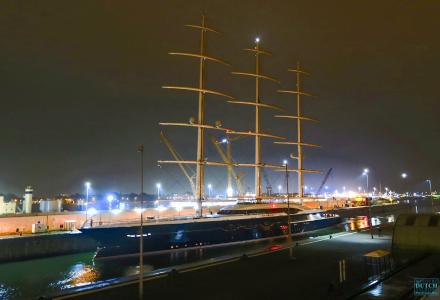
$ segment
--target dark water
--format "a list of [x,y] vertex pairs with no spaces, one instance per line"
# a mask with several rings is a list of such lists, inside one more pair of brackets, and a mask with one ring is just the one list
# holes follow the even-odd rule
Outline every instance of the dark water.
[[[42,295],[50,295],[68,288],[84,285],[102,280],[137,274],[139,269],[138,259],[93,261],[93,252],[76,254],[17,262],[0,264],[0,299],[35,299]],[[190,250],[183,252],[144,257],[145,271],[192,262],[199,260],[228,255],[236,255],[270,248],[279,244],[282,240],[272,240],[244,245],[198,250]],[[337,228],[321,231],[319,235],[368,228],[368,218],[364,216],[345,219],[344,223]],[[375,225],[394,222],[398,213],[372,217],[372,224]],[[424,211],[423,207],[418,206],[418,212]],[[312,237],[302,237],[303,240]]]

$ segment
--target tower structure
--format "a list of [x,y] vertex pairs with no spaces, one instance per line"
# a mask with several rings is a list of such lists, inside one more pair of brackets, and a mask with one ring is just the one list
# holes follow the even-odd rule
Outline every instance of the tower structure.
[[27,186],[25,190],[24,200],[23,205],[23,213],[24,213],[28,214],[32,212],[32,203],[33,193],[33,189],[31,186]]

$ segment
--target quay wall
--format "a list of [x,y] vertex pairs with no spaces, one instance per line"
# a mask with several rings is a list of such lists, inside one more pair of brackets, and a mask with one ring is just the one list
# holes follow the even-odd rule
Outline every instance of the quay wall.
[[[19,214],[3,216],[0,216],[0,235],[15,235],[28,234],[32,232],[32,224],[40,223],[46,225],[49,231],[56,231],[65,230],[65,222],[74,221],[75,226],[77,229],[83,226],[86,221],[86,214],[83,210],[82,212],[67,212],[43,214],[42,213],[30,214]],[[87,218],[87,225],[90,226],[90,220],[93,220],[91,225],[106,224],[135,221],[139,219],[139,213],[132,210],[128,211],[122,211],[117,213],[106,211],[98,211],[94,216],[88,215]],[[168,218],[178,216],[190,216],[195,214],[195,210],[192,208],[185,208],[180,211],[171,208],[163,211],[159,211],[153,208],[145,209],[144,216],[146,218]],[[216,211],[218,210],[212,207],[211,211]]]
[[0,263],[21,260],[47,257],[77,253],[96,250],[97,244],[94,240],[79,233],[69,233],[64,233],[31,235],[9,238],[4,238],[0,239]]

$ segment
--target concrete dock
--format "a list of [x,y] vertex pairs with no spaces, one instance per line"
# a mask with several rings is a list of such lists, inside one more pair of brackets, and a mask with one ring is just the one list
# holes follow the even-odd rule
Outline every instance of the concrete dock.
[[[151,277],[146,276],[144,284],[144,299],[162,298],[199,299],[273,299],[285,297],[289,299],[343,299],[358,292],[361,286],[368,282],[369,275],[365,263],[363,255],[368,252],[379,249],[390,250],[391,246],[391,227],[382,229],[380,238],[376,228],[372,239],[369,230],[341,233],[296,241],[293,251],[294,259],[289,259],[288,251],[273,246],[265,252],[259,254],[208,262],[210,266],[204,266],[200,264],[196,266],[179,266],[174,269],[158,271]],[[78,288],[57,296],[53,299],[136,299],[138,294],[138,284],[135,278],[127,278],[126,280],[112,281],[111,284],[101,283],[88,288]],[[345,260],[345,279],[341,283],[340,266],[340,260]]]

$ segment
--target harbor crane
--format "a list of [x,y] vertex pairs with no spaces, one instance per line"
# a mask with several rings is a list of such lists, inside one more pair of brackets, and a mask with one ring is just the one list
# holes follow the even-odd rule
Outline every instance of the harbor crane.
[[[178,164],[183,173],[188,180],[190,184],[192,192],[193,195],[196,196],[196,187],[194,182],[195,174],[194,170],[191,169],[185,165],[181,163]],[[160,133],[160,137],[176,161],[182,161],[182,159],[168,138],[162,130]]]
[[322,189],[327,181],[332,171],[332,168],[330,168],[327,172],[321,184],[318,189],[316,194],[318,195],[320,194]]
[[269,195],[269,198],[272,194],[272,186],[269,180],[266,169],[263,168],[262,170],[265,182],[266,182],[266,191],[268,197]]
[[[232,138],[228,137],[223,139],[219,141],[213,135],[209,134],[212,143],[224,162],[227,164],[227,191],[232,191],[232,178],[235,178],[236,182],[237,196],[242,195],[241,175],[237,174],[233,167],[231,143],[243,137],[239,136]],[[226,144],[226,154],[220,144]]]

